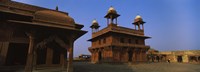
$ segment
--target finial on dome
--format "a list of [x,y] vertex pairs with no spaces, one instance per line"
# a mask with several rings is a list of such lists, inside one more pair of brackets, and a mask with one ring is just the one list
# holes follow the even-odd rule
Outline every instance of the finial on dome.
[[113,8],[115,7],[111,6],[110,7],[108,10],[108,14],[111,13],[117,14],[117,11]]
[[112,6],[111,6],[108,11],[115,10]]

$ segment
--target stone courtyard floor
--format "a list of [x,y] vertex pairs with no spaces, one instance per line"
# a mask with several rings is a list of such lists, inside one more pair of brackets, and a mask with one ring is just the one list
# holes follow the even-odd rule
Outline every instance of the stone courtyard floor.
[[108,64],[93,64],[86,62],[77,62],[75,63],[74,64],[74,72],[200,72],[200,64],[194,64],[178,63],[150,63],[136,64],[132,65],[128,64],[119,65],[121,64],[116,65]]
[[[129,64],[93,64],[89,62],[74,62],[74,72],[200,72],[200,64],[194,64],[178,63],[150,63],[134,64],[133,65]],[[60,67],[58,68],[52,67],[54,68],[42,69],[35,70],[32,72],[66,72],[66,70],[62,71],[64,70]],[[16,71],[13,71],[9,70],[9,71],[0,69],[0,72],[24,72],[22,68],[20,71],[20,69]]]

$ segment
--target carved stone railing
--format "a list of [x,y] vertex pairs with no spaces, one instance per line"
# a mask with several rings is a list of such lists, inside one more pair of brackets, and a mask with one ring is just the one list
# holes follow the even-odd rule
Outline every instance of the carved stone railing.
[[112,44],[104,44],[96,46],[90,47],[88,48],[90,49],[101,48],[109,46],[116,46],[127,47],[140,48],[150,48],[150,46],[146,45],[130,44],[120,43],[114,43]]
[[146,45],[133,44],[120,43],[114,43],[111,45],[118,46],[130,47],[139,48],[150,48],[150,46]]
[[97,32],[93,33],[92,34],[92,38],[96,37],[107,32],[111,30],[111,28],[109,27],[107,27]]
[[131,29],[123,27],[117,26],[109,26],[99,31],[92,34],[92,38],[94,38],[100,35],[110,31],[114,32],[125,33],[123,34],[137,35],[144,36],[144,31],[143,30],[139,30]]
[[117,26],[119,27],[113,27],[112,30],[116,31],[129,33],[133,34],[144,35],[144,34],[143,30],[137,30],[123,27]]

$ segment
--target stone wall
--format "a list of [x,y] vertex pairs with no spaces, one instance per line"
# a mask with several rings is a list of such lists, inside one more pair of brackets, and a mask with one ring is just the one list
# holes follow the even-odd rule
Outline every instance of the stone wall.
[[173,62],[178,62],[178,57],[179,55],[182,59],[182,62],[189,63],[187,62],[191,62],[190,58],[192,57],[196,58],[196,60],[195,58],[196,62],[200,62],[200,60],[198,59],[200,56],[200,50],[187,50],[183,51],[167,51],[159,52],[159,54],[166,55],[167,60],[170,59],[172,63]]

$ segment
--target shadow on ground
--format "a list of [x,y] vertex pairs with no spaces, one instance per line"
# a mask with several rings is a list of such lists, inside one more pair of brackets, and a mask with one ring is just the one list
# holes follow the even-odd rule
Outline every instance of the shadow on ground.
[[74,72],[134,72],[130,67],[129,69],[128,65],[122,65],[124,64],[119,65],[105,64],[92,64],[88,62],[77,62],[75,63],[74,64]]

